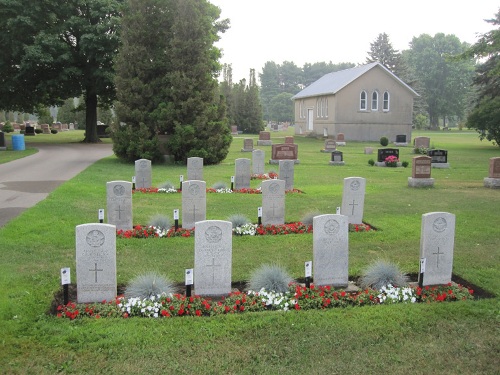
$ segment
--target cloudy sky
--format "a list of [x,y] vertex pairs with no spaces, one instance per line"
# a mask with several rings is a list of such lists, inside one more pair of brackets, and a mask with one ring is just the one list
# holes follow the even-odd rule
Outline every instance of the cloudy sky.
[[248,79],[250,69],[256,69],[257,77],[268,60],[280,64],[284,61],[291,61],[301,68],[304,63],[329,62],[338,63],[343,62],[364,63],[370,47],[380,33],[387,33],[393,47],[399,51],[407,49],[413,37],[425,34],[433,36],[437,33],[454,34],[463,42],[474,43],[479,35],[495,28],[483,20],[493,18],[500,8],[500,2],[496,0],[422,0],[416,1],[394,0],[304,0],[208,0],[213,4],[222,9],[221,18],[230,18],[231,28],[223,34],[217,46],[223,49],[222,63],[232,64],[234,83],[243,78]]

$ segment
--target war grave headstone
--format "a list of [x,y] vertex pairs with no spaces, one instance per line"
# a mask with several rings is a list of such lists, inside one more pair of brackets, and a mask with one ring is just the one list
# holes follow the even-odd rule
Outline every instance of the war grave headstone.
[[32,126],[26,126],[25,131],[25,136],[34,136],[36,135],[35,130],[36,129]]
[[136,189],[145,188],[150,188],[152,185],[152,172],[151,161],[146,159],[140,159],[135,161],[135,173]]
[[345,163],[343,159],[343,152],[336,150],[331,153],[331,159],[329,163],[329,165],[333,165],[340,166],[345,165]]
[[362,224],[364,208],[365,189],[366,185],[366,179],[361,177],[350,177],[348,178],[344,178],[344,182],[342,199],[341,214],[347,216],[349,224]]
[[283,143],[288,144],[294,144],[294,137],[292,136],[285,136],[285,142]]
[[299,164],[300,162],[298,159],[298,144],[277,144],[272,146],[272,153],[271,158],[269,161],[270,164],[279,164],[279,160],[293,160],[295,164]]
[[77,303],[83,303],[102,302],[103,300],[110,301],[115,300],[117,293],[116,262],[116,226],[107,224],[90,223],[76,226],[76,262],[77,284]]
[[337,146],[344,146],[346,145],[344,133],[338,133],[336,137],[336,142]]
[[427,155],[431,157],[432,158],[431,162],[433,168],[449,168],[450,166],[447,159],[448,155],[448,151],[446,150],[437,149],[427,150]]
[[203,158],[197,157],[191,157],[187,159],[187,180],[198,180],[202,181],[203,179]]
[[455,229],[455,215],[445,212],[433,212],[422,215],[422,219],[420,249],[420,258],[425,260],[425,271],[423,274],[422,285],[440,285],[450,283],[452,275]]
[[238,190],[246,188],[250,188],[251,166],[250,167],[251,162],[250,159],[244,158],[239,158],[235,160],[235,177],[234,190]]
[[259,138],[257,142],[257,145],[260,146],[271,146],[272,144],[270,132],[266,131],[260,131],[259,134]]
[[394,143],[395,146],[404,147],[408,146],[407,137],[406,135],[396,135],[396,139]]
[[280,180],[284,180],[285,182],[285,190],[293,190],[294,186],[294,161],[292,160],[280,160],[279,163],[279,173],[278,175]]
[[371,147],[365,147],[364,150],[364,154],[373,154],[373,148]]
[[412,162],[412,176],[408,178],[408,187],[426,187],[434,185],[434,178],[431,178],[431,157],[422,155],[413,157]]
[[188,229],[195,227],[195,222],[206,220],[206,181],[190,180],[188,181],[183,181],[182,186],[182,227]]
[[414,147],[417,148],[426,148],[426,149],[430,148],[430,138],[428,137],[421,136],[419,137],[415,137],[414,140]]
[[273,224],[275,225],[284,224],[285,220],[285,180],[267,180],[262,182],[262,225],[269,225]]
[[322,152],[326,153],[330,153],[334,151],[336,151],[336,141],[333,139],[326,139],[324,145],[324,149],[320,150]]
[[243,142],[243,147],[241,150],[241,152],[252,152],[254,149],[254,143],[252,138],[245,138]]
[[313,217],[313,276],[315,285],[328,285],[336,287],[346,287],[348,284],[348,218],[344,215],[327,214]]
[[194,288],[197,295],[210,296],[215,296],[228,295],[231,291],[232,255],[232,223],[228,221],[211,220],[197,222],[195,228],[195,244],[194,267]]
[[4,151],[8,148],[6,148],[5,138],[5,134],[1,131],[0,132],[0,151]]
[[50,128],[49,124],[41,124],[42,133],[45,134],[51,134]]
[[399,159],[399,149],[391,148],[385,148],[383,149],[378,149],[377,162],[375,162],[375,166],[386,167],[385,160],[388,156],[394,156]]
[[488,188],[500,188],[500,157],[492,157],[494,158],[490,158],[489,171],[489,176],[485,178],[484,179],[484,186]]
[[265,152],[262,150],[257,149],[252,152],[252,168],[253,174],[264,174],[265,172]]
[[106,183],[107,201],[107,220],[108,224],[115,225],[117,230],[130,230],[133,228],[132,211],[132,183],[127,181],[112,181]]
[[231,128],[231,134],[234,135],[238,135],[238,127],[236,125],[232,125]]

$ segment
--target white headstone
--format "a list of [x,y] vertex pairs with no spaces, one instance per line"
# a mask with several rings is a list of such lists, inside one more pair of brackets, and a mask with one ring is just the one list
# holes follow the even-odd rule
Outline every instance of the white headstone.
[[197,295],[206,295],[210,296],[227,295],[231,292],[232,250],[232,223],[227,221],[213,220],[201,221],[196,223],[195,232],[194,280],[195,290]]
[[112,181],[106,183],[107,201],[107,206],[106,210],[107,214],[107,220],[108,224],[115,225],[117,230],[131,230],[133,226],[132,215],[132,183],[127,181]]
[[350,177],[344,179],[344,183],[342,201],[341,213],[347,216],[350,224],[362,224],[364,205],[365,190],[366,182],[365,178],[359,177]]
[[265,225],[276,224],[274,225],[284,224],[285,216],[285,180],[267,180],[262,182],[262,224]]
[[251,162],[250,159],[244,158],[239,158],[235,160],[235,174],[234,189],[239,190],[245,188],[250,188],[250,179],[251,175],[250,170],[251,170],[250,166]]
[[77,284],[77,302],[81,303],[100,302],[104,300],[111,301],[116,298],[117,291],[116,268],[116,227],[112,224],[84,224],[76,226],[76,262]]
[[187,159],[187,180],[198,180],[202,181],[203,179],[203,158],[197,157],[191,157]]
[[182,227],[188,229],[194,228],[197,221],[202,221],[206,220],[206,185],[205,181],[191,180],[182,182]]
[[453,262],[454,241],[455,233],[455,215],[444,212],[432,212],[422,215],[422,219],[420,249],[420,259],[425,258],[425,271],[423,275],[422,285],[439,285],[451,282]]
[[346,287],[348,284],[348,218],[344,215],[338,215],[329,214],[313,217],[313,262],[314,274],[313,276],[315,285],[329,285],[337,287]]
[[135,171],[136,185],[136,189],[145,188],[150,188],[152,185],[152,174],[151,161],[146,159],[140,159],[135,161]]
[[293,190],[294,186],[294,160],[279,160],[279,179],[285,181],[285,190]]
[[265,152],[262,150],[257,149],[252,152],[252,160],[253,174],[264,174],[265,172]]

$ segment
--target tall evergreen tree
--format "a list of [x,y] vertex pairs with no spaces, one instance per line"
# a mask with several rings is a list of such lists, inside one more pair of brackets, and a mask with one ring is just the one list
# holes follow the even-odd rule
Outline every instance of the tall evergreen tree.
[[399,77],[400,76],[401,55],[400,57],[399,51],[395,50],[390,42],[387,33],[382,33],[377,36],[376,40],[372,43],[370,43],[370,51],[368,51],[367,63],[378,62],[382,64],[392,72]]

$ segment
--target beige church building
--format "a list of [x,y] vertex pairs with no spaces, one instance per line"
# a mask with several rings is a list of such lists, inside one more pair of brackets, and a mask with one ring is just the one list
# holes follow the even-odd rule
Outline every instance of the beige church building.
[[295,121],[295,135],[314,133],[320,136],[331,137],[343,132],[346,141],[379,141],[382,136],[386,136],[391,142],[395,141],[397,135],[405,135],[408,143],[411,139],[413,99],[419,95],[410,87],[380,63],[375,62],[325,75],[292,97],[294,101]]

